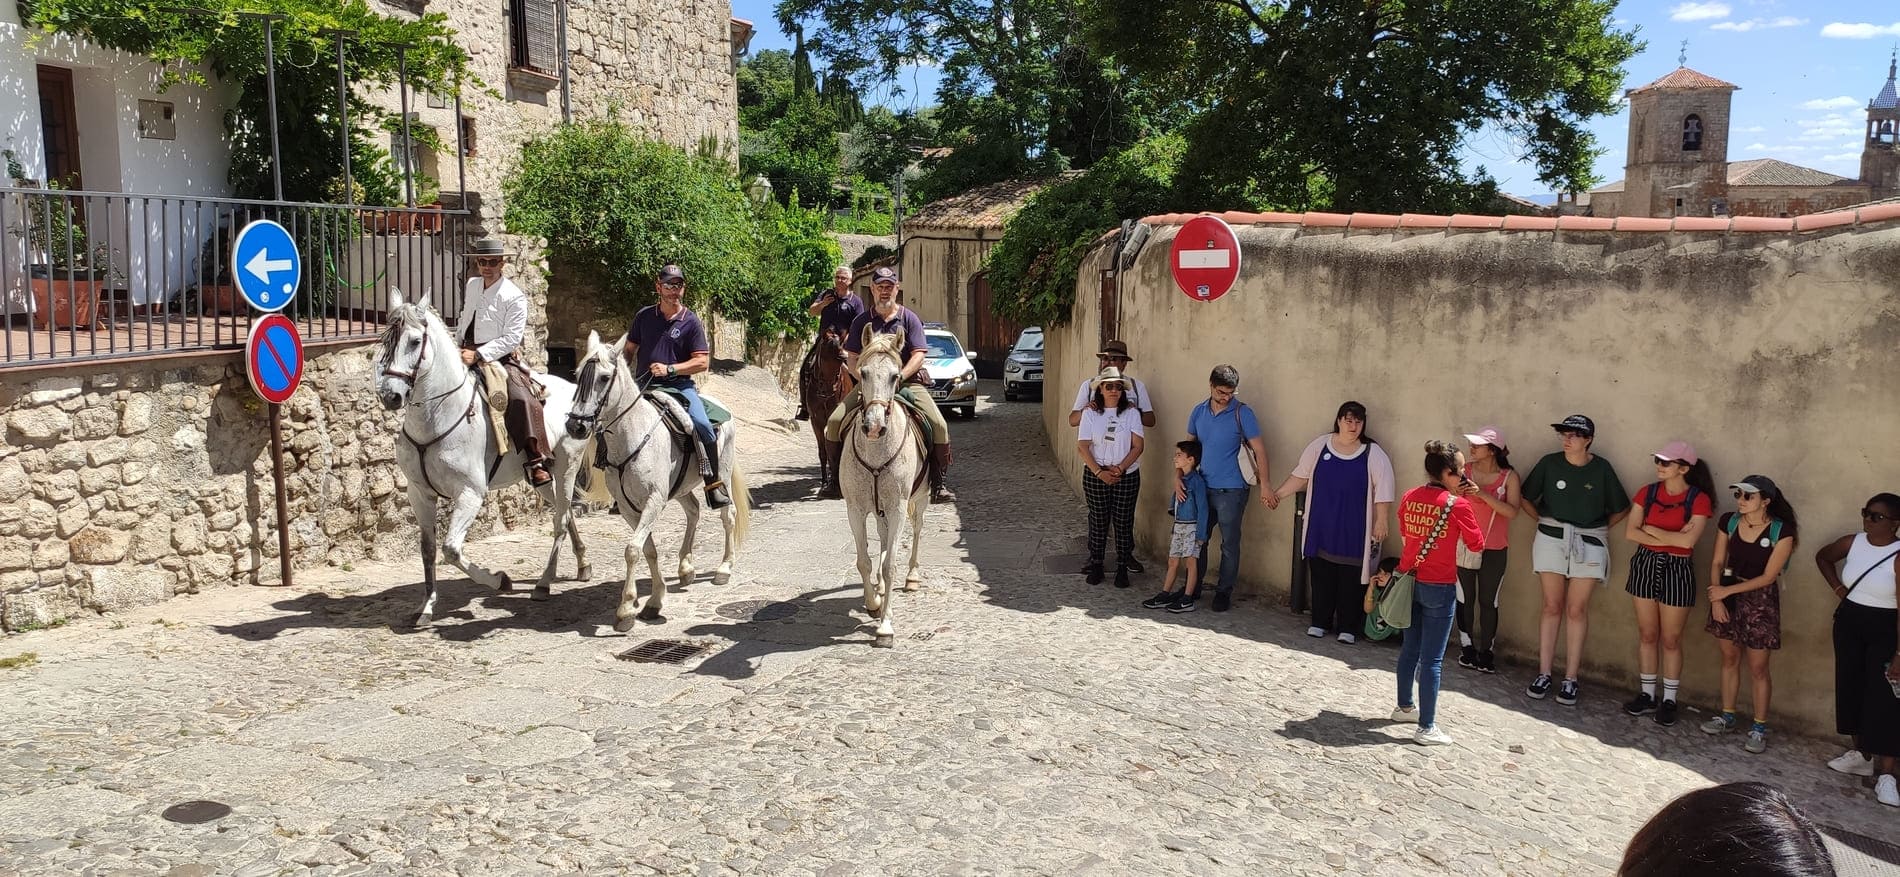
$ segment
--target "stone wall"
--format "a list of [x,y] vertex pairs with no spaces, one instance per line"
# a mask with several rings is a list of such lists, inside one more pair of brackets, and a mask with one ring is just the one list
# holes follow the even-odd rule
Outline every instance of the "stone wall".
[[[1559,445],[1549,425],[1574,411],[1594,416],[1600,433],[1593,449],[1612,462],[1631,491],[1655,479],[1649,454],[1673,438],[1694,442],[1722,486],[1754,472],[1776,478],[1798,508],[1802,538],[1783,583],[1783,649],[1775,656],[1775,721],[1821,732],[1832,730],[1831,596],[1817,575],[1812,555],[1823,543],[1860,530],[1859,505],[1875,492],[1900,490],[1900,457],[1891,448],[1900,413],[1891,403],[1900,347],[1900,222],[1806,234],[1358,230],[1280,225],[1239,228],[1243,271],[1235,289],[1213,303],[1192,302],[1170,280],[1167,258],[1176,227],[1160,227],[1122,278],[1119,330],[1154,398],[1159,424],[1147,436],[1144,466],[1163,473],[1191,408],[1206,397],[1209,368],[1226,361],[1241,371],[1240,397],[1259,414],[1276,486],[1310,440],[1328,429],[1338,404],[1352,398],[1369,407],[1369,431],[1389,450],[1403,488],[1423,482],[1421,445],[1496,423],[1511,442],[1513,462],[1524,472]],[[1099,248],[1082,266],[1068,326],[1047,329],[1046,380],[1065,391],[1046,394],[1045,423],[1055,460],[1079,484],[1066,391],[1096,369],[1099,273],[1109,262]],[[1615,531],[1610,579],[1592,603],[1586,672],[1619,695],[1635,680],[1636,629],[1623,585],[1633,546]],[[1245,516],[1242,590],[1282,601],[1289,593],[1294,541],[1291,502],[1272,512],[1254,502]],[[1520,661],[1535,659],[1541,598],[1529,561],[1533,522],[1522,515],[1514,523],[1502,604],[1503,652]],[[1686,634],[1685,702],[1708,706],[1716,697],[1719,662],[1703,599]],[[1157,556],[1167,536],[1166,489],[1146,489],[1137,516],[1137,539]],[[1706,579],[1711,536],[1700,546],[1695,569]],[[1724,489],[1717,508],[1735,508]]]
[[1797,216],[1839,209],[1863,203],[1872,199],[1872,187],[1850,184],[1819,187],[1730,186],[1727,193],[1730,215],[1739,216],[1782,217]]
[[[175,594],[231,585],[280,583],[266,406],[250,390],[237,355],[221,354],[195,358],[70,367],[35,377],[0,375],[0,422],[5,424],[5,444],[0,446],[0,631],[44,625],[88,613],[159,602]],[[284,408],[285,462],[293,561],[299,567],[346,564],[364,557],[418,558],[416,529],[393,453],[397,415],[385,412],[372,395],[373,345],[313,350],[303,386]],[[477,531],[490,531],[498,521],[530,525],[542,515],[537,498],[519,486],[492,497]]]

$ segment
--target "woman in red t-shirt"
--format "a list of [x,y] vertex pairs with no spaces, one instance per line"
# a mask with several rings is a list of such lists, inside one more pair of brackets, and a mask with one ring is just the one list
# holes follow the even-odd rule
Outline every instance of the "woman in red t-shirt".
[[[1636,492],[1626,524],[1626,537],[1639,546],[1630,561],[1626,590],[1633,599],[1639,634],[1640,693],[1624,707],[1632,717],[1653,714],[1660,725],[1671,726],[1677,722],[1677,697],[1683,661],[1682,637],[1698,591],[1691,555],[1713,513],[1714,484],[1709,468],[1688,442],[1672,441],[1653,455],[1658,480]],[[1658,700],[1658,648],[1661,652],[1661,692]]]
[[[1469,496],[1478,489],[1463,477],[1465,458],[1454,443],[1434,441],[1426,443],[1424,465],[1429,482],[1406,493],[1399,501],[1400,532],[1404,543],[1398,569],[1415,572],[1411,627],[1406,627],[1397,669],[1398,705],[1391,717],[1394,722],[1417,722],[1419,726],[1414,738],[1421,745],[1450,744],[1452,738],[1436,725],[1436,705],[1442,679],[1442,665],[1453,623],[1457,591],[1456,545],[1460,543],[1474,552],[1484,548],[1484,535],[1478,526]],[[1419,705],[1412,706],[1415,678]]]

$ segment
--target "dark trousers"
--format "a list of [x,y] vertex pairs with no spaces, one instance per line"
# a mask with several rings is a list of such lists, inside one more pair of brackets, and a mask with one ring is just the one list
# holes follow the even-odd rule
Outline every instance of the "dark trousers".
[[508,378],[508,400],[504,415],[504,425],[511,442],[524,453],[524,464],[529,467],[544,466],[551,460],[551,449],[547,438],[542,403],[536,394],[530,373],[512,355],[500,361]]
[[1091,471],[1084,470],[1084,490],[1088,513],[1088,563],[1099,566],[1103,564],[1108,536],[1112,530],[1116,542],[1117,568],[1125,568],[1133,558],[1133,524],[1140,484],[1140,471],[1128,472],[1116,484],[1108,485]]
[[[1237,581],[1243,518],[1249,496],[1249,488],[1209,488],[1208,493],[1208,512],[1210,519],[1210,544],[1212,529],[1219,528],[1221,555],[1215,589],[1215,593],[1230,595]],[[1210,572],[1209,563],[1209,546],[1204,544],[1198,557],[1201,583],[1196,593],[1205,593]]]
[[1360,581],[1361,566],[1336,563],[1319,557],[1309,557],[1307,561],[1312,593],[1312,625],[1333,632],[1351,633],[1357,636],[1362,632],[1365,622],[1363,602],[1367,585]]
[[1896,698],[1885,676],[1884,668],[1896,652],[1896,610],[1870,607],[1844,600],[1834,615],[1833,636],[1836,660],[1837,731],[1842,734],[1855,737],[1863,755],[1900,756],[1900,698]]
[[1482,551],[1481,567],[1477,569],[1458,568],[1457,573],[1459,581],[1457,611],[1457,625],[1462,646],[1474,647],[1481,652],[1494,652],[1498,631],[1501,584],[1506,570],[1508,555],[1508,549]]

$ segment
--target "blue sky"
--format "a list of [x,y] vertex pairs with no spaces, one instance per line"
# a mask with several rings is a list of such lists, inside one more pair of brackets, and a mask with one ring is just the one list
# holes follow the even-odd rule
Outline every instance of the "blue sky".
[[[1885,82],[1891,50],[1900,40],[1900,3],[1884,0],[1666,0],[1662,2],[1623,2],[1616,11],[1620,27],[1636,26],[1649,48],[1628,62],[1625,89],[1641,86],[1675,69],[1685,39],[1689,67],[1740,86],[1733,103],[1730,161],[1770,157],[1851,177],[1858,175],[1865,106]],[[1467,163],[1485,166],[1507,191],[1530,196],[1545,193],[1532,167],[1516,159],[1521,150],[1505,137],[1482,131],[1467,144]],[[1591,125],[1606,152],[1597,162],[1597,172],[1605,182],[1622,178],[1627,129],[1627,111],[1594,120]],[[732,0],[733,15],[753,21],[759,30],[752,49],[790,48],[790,40],[777,29],[772,0]],[[870,102],[905,107],[931,104],[939,76],[933,68],[917,68],[905,73],[901,96],[891,92],[869,95]]]

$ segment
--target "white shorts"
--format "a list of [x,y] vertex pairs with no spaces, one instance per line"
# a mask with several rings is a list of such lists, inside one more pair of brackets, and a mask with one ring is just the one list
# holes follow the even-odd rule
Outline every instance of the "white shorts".
[[1572,539],[1551,536],[1540,524],[1532,548],[1534,572],[1560,574],[1569,579],[1586,579],[1605,580],[1610,558],[1605,537],[1577,532]]

